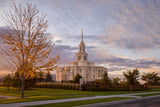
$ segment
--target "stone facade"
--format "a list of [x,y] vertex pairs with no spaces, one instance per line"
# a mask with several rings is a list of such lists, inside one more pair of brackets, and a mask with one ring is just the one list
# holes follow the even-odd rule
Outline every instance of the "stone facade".
[[79,53],[78,51],[76,61],[72,62],[70,62],[69,66],[61,67],[57,68],[56,73],[56,81],[66,81],[73,80],[73,79],[78,72],[82,77],[84,82],[88,82],[93,81],[97,79],[102,79],[103,77],[104,72],[107,72],[108,69],[104,67],[100,66],[96,66],[95,67],[94,62],[92,62],[88,61],[88,55],[85,51],[85,44],[83,40],[83,29],[82,32],[82,37],[81,41],[79,45]]

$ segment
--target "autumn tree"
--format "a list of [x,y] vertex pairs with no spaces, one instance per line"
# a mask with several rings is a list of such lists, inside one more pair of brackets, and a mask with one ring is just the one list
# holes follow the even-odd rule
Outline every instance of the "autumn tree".
[[22,3],[24,4],[18,3],[13,3],[9,11],[5,11],[6,15],[5,13],[4,21],[7,26],[7,29],[2,33],[1,31],[0,36],[2,37],[3,43],[3,54],[4,54],[9,58],[9,62],[12,63],[18,72],[21,80],[22,88],[22,93],[21,97],[24,98],[24,96],[25,80],[34,77],[35,73],[39,71],[52,71],[55,67],[55,65],[59,59],[59,56],[53,56],[51,58],[50,54],[53,49],[53,43],[52,43],[50,35],[46,33],[47,28],[48,26],[48,22],[46,19],[46,15],[44,14],[40,14],[39,10],[38,10],[36,5],[34,5],[27,3]]
[[160,76],[159,78],[158,73],[153,72],[151,73],[146,73],[141,76],[141,79],[146,82],[144,83],[147,85],[159,85],[160,83]]

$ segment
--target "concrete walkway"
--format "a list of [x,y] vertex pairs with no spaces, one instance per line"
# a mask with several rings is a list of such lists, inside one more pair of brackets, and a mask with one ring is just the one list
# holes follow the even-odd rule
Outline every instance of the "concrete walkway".
[[129,97],[138,98],[138,99],[143,97],[136,96],[134,95],[147,94],[160,93],[160,92],[147,92],[145,93],[137,93],[129,94],[115,95],[101,96],[86,97],[80,98],[76,98],[64,99],[52,100],[38,101],[28,102],[14,103],[4,104],[0,104],[0,107],[21,107],[25,106],[40,105],[44,104],[57,103],[67,102],[76,101],[86,100],[97,99],[104,98],[119,97]]
[[[98,103],[85,105],[77,106],[75,107],[160,107],[159,103],[160,97],[160,95],[156,95],[154,96],[150,96],[136,99],[132,99],[120,100],[115,101],[105,102]],[[156,100],[159,104],[157,104],[159,105],[155,104],[155,98]]]

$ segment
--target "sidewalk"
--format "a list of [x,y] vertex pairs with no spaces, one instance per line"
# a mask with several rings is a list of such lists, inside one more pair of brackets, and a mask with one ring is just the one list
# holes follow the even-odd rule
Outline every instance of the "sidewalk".
[[[136,99],[132,99],[120,100],[116,101],[104,102],[92,104],[77,106],[74,107],[101,107],[110,106],[108,107],[112,106],[111,107],[114,105],[118,105],[118,107],[119,107],[120,104],[129,103],[137,101],[147,100],[151,99],[152,98],[156,98],[160,97],[160,95],[156,95],[154,96],[150,96]],[[137,106],[140,107],[142,106]],[[151,101],[152,100],[150,100],[150,101]],[[143,102],[142,101],[142,103],[143,103]],[[122,106],[123,106],[123,105],[122,104]]]
[[0,104],[0,107],[21,107],[25,106],[40,105],[44,104],[57,103],[67,102],[76,101],[86,100],[97,99],[104,98],[119,97],[129,97],[138,98],[138,99],[143,97],[135,96],[133,95],[147,94],[160,93],[160,92],[148,92],[146,93],[137,93],[129,94],[115,95],[101,96],[87,97],[80,98],[76,98],[64,99],[52,100],[38,101],[28,102],[14,103],[4,104]]

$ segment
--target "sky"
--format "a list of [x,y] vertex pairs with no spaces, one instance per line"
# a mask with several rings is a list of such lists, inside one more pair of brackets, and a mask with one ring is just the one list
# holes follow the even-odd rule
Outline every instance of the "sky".
[[[76,60],[76,54],[78,51],[78,46],[80,42],[82,29],[83,28],[84,37],[84,41],[86,46],[86,50],[88,54],[89,60],[95,62],[96,65],[100,65],[108,68],[109,74],[111,76],[118,76],[128,69],[138,68],[142,72],[160,72],[160,9],[160,0],[27,0],[28,3],[36,4],[41,13],[46,13],[49,24],[47,32],[51,34],[54,45],[55,43],[54,49],[53,56],[60,55],[60,60],[57,66],[68,65],[70,61]],[[7,10],[11,4],[13,0],[0,0],[0,30],[7,25],[2,22],[4,14],[3,15],[2,10]],[[0,76],[8,73],[6,68],[2,64],[5,60],[0,56]],[[27,1],[25,0],[15,0],[24,3]]]

